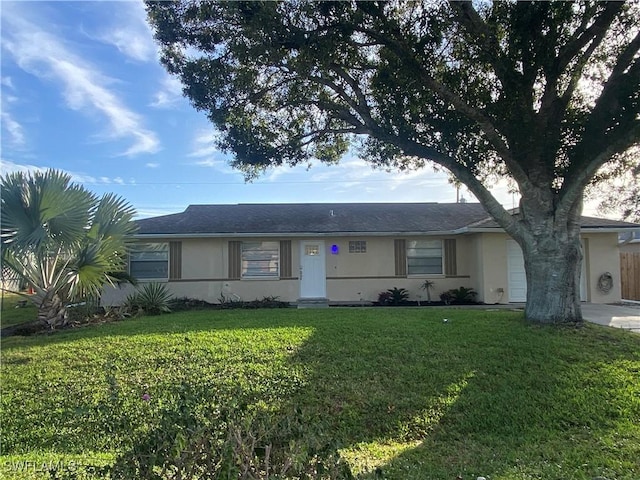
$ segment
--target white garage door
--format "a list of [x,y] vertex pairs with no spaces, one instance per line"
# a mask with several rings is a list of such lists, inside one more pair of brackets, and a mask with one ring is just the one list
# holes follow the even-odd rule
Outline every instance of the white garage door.
[[[507,240],[507,256],[508,280],[509,302],[526,302],[527,288],[523,254],[521,249],[515,240]],[[586,274],[586,268],[585,263],[583,260],[582,269],[580,291],[580,297],[581,301],[587,301]]]
[[515,240],[507,240],[507,257],[509,302],[525,302],[527,291],[526,277],[523,254],[521,249]]

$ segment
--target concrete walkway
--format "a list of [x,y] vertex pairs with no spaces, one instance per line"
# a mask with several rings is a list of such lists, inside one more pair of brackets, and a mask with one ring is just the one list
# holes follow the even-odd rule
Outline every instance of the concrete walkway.
[[628,306],[619,305],[599,304],[583,303],[582,308],[583,316],[585,320],[602,325],[625,329],[640,333],[640,306],[632,305]]

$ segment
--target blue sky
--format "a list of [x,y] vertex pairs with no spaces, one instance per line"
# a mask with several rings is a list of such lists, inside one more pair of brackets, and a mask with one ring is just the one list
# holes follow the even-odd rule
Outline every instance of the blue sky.
[[[141,1],[12,2],[2,0],[0,4],[1,26],[1,92],[2,110],[1,170],[3,174],[11,171],[56,168],[70,173],[74,179],[96,193],[113,192],[122,196],[135,206],[141,217],[177,212],[195,203],[346,202],[452,202],[456,200],[456,189],[448,183],[446,174],[428,169],[406,173],[372,170],[363,160],[348,156],[338,166],[284,167],[272,170],[253,183],[245,184],[242,175],[228,167],[226,157],[212,146],[214,131],[202,112],[197,112],[182,95],[180,82],[167,74],[161,65]],[[514,198],[503,185],[498,185],[493,192],[506,207],[513,207]],[[472,198],[464,189],[462,195]]]

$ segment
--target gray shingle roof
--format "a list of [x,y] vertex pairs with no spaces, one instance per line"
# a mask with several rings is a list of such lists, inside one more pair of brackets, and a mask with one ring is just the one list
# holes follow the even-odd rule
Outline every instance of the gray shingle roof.
[[[631,229],[638,228],[640,225],[628,222],[613,220],[609,219],[585,216],[581,216],[581,227],[584,228],[594,229],[601,228],[626,229]],[[468,225],[468,228],[473,229],[500,228],[496,221],[492,218],[487,216],[486,218],[472,224]],[[518,215],[517,210],[512,212],[514,215]]]
[[[227,205],[191,205],[184,212],[180,213],[138,220],[139,234],[144,235],[268,234],[317,234],[451,232],[465,227],[486,228],[498,228],[479,203],[312,203],[308,204],[249,204]],[[585,217],[587,226],[621,227],[634,224]]]
[[228,205],[192,205],[181,213],[139,220],[139,234],[183,234],[234,233],[242,234],[261,233],[339,233],[360,232],[365,233],[451,231],[485,218],[487,214],[481,205],[476,203],[456,204],[421,203],[349,203],[323,204],[250,204]]

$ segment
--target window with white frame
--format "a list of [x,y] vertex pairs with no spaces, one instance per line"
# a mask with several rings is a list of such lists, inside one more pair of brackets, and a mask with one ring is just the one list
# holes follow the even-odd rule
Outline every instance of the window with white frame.
[[168,243],[139,243],[132,246],[130,250],[129,261],[129,272],[132,277],[141,280],[152,280],[167,279],[169,272],[169,248]]
[[443,274],[443,249],[442,240],[414,240],[407,242],[407,275],[414,275]]
[[279,275],[279,242],[266,241],[264,242],[242,242],[242,278],[277,278]]
[[349,241],[349,253],[366,253],[367,249],[367,242],[362,240],[357,240],[355,241]]

